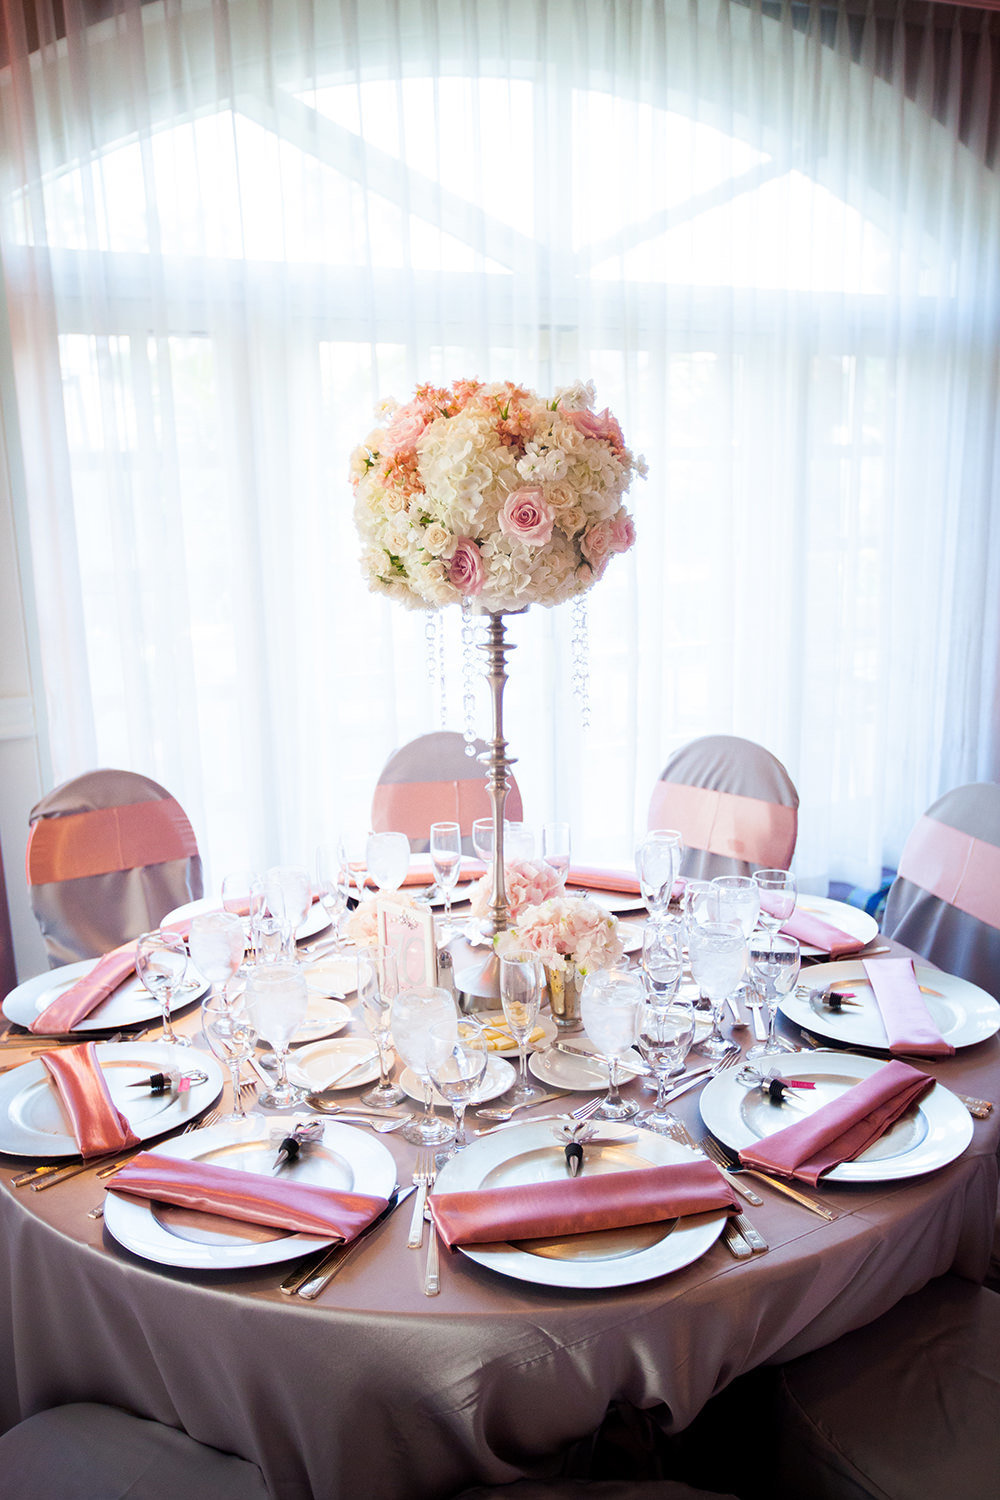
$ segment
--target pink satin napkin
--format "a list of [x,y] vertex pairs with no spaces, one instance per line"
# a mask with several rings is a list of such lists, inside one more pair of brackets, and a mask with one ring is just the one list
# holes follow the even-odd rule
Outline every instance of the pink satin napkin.
[[386,1207],[387,1198],[330,1190],[314,1184],[264,1177],[250,1172],[143,1152],[106,1183],[109,1189],[228,1218],[328,1238],[352,1240]]
[[[641,887],[637,876],[626,871],[574,866],[570,868],[566,882],[569,887],[602,891],[624,895],[634,895],[641,899]],[[686,884],[685,878],[679,878],[672,887],[672,899],[677,900],[683,894]]]
[[954,1056],[954,1047],[943,1039],[922,997],[911,958],[900,957],[863,961],[863,966],[872,989],[886,1029],[890,1053],[936,1058]]
[[662,1222],[679,1216],[739,1207],[731,1189],[713,1164],[704,1160],[606,1174],[582,1175],[578,1177],[500,1189],[483,1189],[433,1194],[427,1202],[439,1234],[451,1250],[463,1244],[556,1237],[620,1227]]
[[799,942],[826,951],[834,958],[857,952],[867,945],[861,940],[797,906],[780,930],[784,934],[796,938]]
[[816,1185],[821,1175],[844,1162],[854,1160],[933,1087],[936,1080],[902,1062],[893,1060],[819,1110],[738,1153],[742,1163]]
[[40,1060],[52,1080],[67,1114],[81,1155],[86,1159],[119,1151],[139,1143],[126,1118],[113,1103],[103,1073],[97,1060],[94,1042],[50,1052]]
[[61,1034],[69,1032],[104,1000],[134,971],[136,946],[134,941],[113,950],[101,958],[90,972],[71,985],[34,1018],[28,1028],[33,1034]]

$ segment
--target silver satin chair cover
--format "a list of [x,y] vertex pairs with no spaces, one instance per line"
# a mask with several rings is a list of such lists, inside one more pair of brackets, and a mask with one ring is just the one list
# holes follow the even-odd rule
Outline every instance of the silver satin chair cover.
[[882,931],[945,970],[972,981],[1000,1000],[1000,786],[994,783],[975,783],[952,790],[935,802],[913,829],[902,851],[898,874],[889,892]]
[[28,1418],[0,1437],[0,1492],[9,1500],[272,1500],[259,1469],[253,1463],[195,1441],[184,1432],[115,1408],[94,1403],[77,1403],[51,1409]]
[[690,878],[709,879],[722,875],[747,875],[760,868],[789,868],[795,850],[799,796],[787,771],[774,755],[757,744],[735,736],[715,735],[693,741],[672,756],[652,791],[646,827],[676,829],[682,834],[685,851],[680,873]]
[[[481,739],[474,742],[475,755],[466,755],[466,742],[458,732],[440,731],[418,737],[393,753],[380,773],[373,799],[370,824],[374,831],[396,831],[406,833],[413,852],[427,852],[429,845],[429,826],[435,821],[452,821],[460,823],[464,853],[474,854],[471,835],[473,821],[493,815],[486,787],[486,771],[478,756],[488,748]],[[509,775],[504,817],[509,821],[519,821],[524,817],[520,792],[513,777]]]
[[48,793],[31,811],[26,867],[31,904],[45,941],[51,967],[98,956],[156,926],[167,912],[203,895],[202,866],[191,824],[175,799],[157,782],[129,771],[99,769],[69,781]]

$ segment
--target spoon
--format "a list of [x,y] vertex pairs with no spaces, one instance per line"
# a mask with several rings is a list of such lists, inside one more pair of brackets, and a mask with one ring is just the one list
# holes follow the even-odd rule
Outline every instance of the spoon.
[[566,1091],[544,1093],[533,1099],[507,1107],[485,1107],[476,1109],[475,1113],[477,1117],[500,1123],[508,1121],[518,1110],[530,1108],[553,1099],[565,1097]]
[[[356,1125],[367,1125],[379,1134],[385,1134],[392,1133],[401,1128],[413,1117],[412,1113],[403,1116],[387,1119],[382,1119],[360,1115],[343,1114],[338,1111],[335,1117],[342,1123]],[[333,1113],[321,1103],[315,1103],[310,1095],[307,1101],[315,1109],[322,1113]]]

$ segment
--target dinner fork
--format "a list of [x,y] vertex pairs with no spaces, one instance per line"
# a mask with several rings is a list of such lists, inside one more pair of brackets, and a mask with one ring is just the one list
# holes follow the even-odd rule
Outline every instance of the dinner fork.
[[[437,1230],[425,1200],[423,1216],[428,1224],[428,1245],[424,1276],[423,1289],[425,1295],[430,1296],[437,1295],[440,1289],[439,1247]],[[432,1169],[428,1187],[432,1186],[436,1175]]]
[[420,1249],[423,1236],[424,1212],[428,1187],[433,1183],[436,1174],[432,1152],[423,1150],[418,1155],[412,1179],[418,1190],[414,1205],[407,1243],[409,1249]]
[[[742,1211],[728,1219],[721,1238],[736,1258],[744,1258],[739,1241],[752,1252],[765,1253],[769,1247],[767,1242]],[[676,1120],[668,1129],[668,1134],[677,1142],[686,1146],[705,1159],[709,1159],[706,1149],[698,1145],[682,1122]],[[729,1172],[723,1172],[731,1186],[737,1186]],[[756,1201],[760,1205],[763,1201],[758,1197]]]

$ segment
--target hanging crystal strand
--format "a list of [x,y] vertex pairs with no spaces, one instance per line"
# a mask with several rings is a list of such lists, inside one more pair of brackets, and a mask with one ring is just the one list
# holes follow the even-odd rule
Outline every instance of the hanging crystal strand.
[[443,612],[439,612],[434,616],[437,623],[437,661],[439,700],[439,723],[442,730],[447,729],[448,725],[446,652],[446,630]]
[[444,693],[443,674],[441,668],[439,643],[441,634],[441,626],[438,611],[430,611],[425,618],[425,659],[427,673],[433,696],[438,706],[441,728],[445,727],[443,717]]
[[579,595],[572,601],[571,610],[572,625],[571,638],[571,687],[578,704],[581,724],[585,730],[590,727],[589,673],[589,641],[587,600],[585,595]]
[[481,671],[476,654],[476,644],[477,640],[476,619],[469,600],[465,599],[462,606],[461,650],[462,656],[463,709],[465,752],[470,757],[475,755],[476,725],[476,703],[475,688]]

